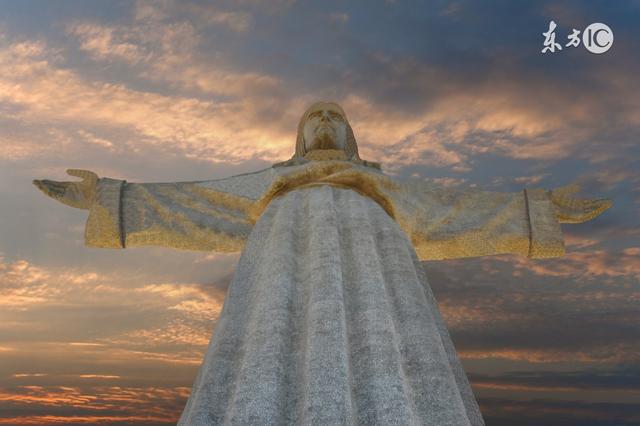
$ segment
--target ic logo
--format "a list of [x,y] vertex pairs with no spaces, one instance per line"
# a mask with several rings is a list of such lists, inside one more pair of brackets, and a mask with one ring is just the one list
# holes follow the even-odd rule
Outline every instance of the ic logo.
[[595,54],[600,54],[608,51],[611,47],[614,39],[612,30],[605,24],[601,23],[592,23],[583,31],[582,38],[583,44],[587,50]]
[[579,46],[581,42],[588,51],[595,54],[600,54],[609,50],[613,43],[613,32],[606,24],[600,23],[593,23],[586,27],[582,33],[582,38],[580,37],[581,31],[577,29],[573,28],[572,33],[567,36],[568,41],[564,46],[559,42],[556,41],[556,35],[555,31],[557,27],[555,21],[551,20],[547,31],[542,33],[544,37],[544,46],[540,53],[551,53],[563,51],[563,47],[571,48],[575,48]]

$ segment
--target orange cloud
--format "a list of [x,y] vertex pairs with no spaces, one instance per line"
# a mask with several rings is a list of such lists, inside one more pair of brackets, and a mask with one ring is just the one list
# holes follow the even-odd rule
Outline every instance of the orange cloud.
[[[70,69],[59,68],[43,42],[23,42],[0,46],[0,101],[21,106],[15,118],[35,123],[45,123],[54,120],[81,127],[86,125],[105,126],[127,130],[139,143],[133,150],[143,150],[145,144],[166,146],[183,151],[185,155],[218,162],[223,159],[227,162],[244,161],[257,155],[265,156],[272,160],[280,159],[292,149],[293,141],[284,139],[278,129],[248,126],[253,112],[249,101],[217,103],[184,97],[163,95],[130,89],[123,85],[86,80]],[[2,153],[9,158],[23,158],[38,148],[18,149],[19,139]],[[79,136],[120,151],[126,149],[122,142],[97,140],[84,131]],[[205,73],[226,88],[235,86],[231,82],[209,69]],[[263,81],[258,77],[246,76],[245,82]],[[72,144],[79,144],[73,137],[64,148],[70,150]],[[193,78],[186,76],[188,81],[198,81]]]
[[521,349],[515,348],[493,349],[476,349],[472,350],[464,349],[458,352],[459,356],[463,359],[473,360],[486,359],[500,359],[516,361],[524,361],[530,363],[561,363],[569,361],[579,363],[618,364],[622,364],[637,359],[637,346],[633,343],[622,343],[615,345],[611,345],[601,348],[588,348],[588,350],[577,350],[565,349],[561,350],[551,349]]
[[68,32],[81,40],[80,49],[89,52],[93,58],[101,60],[110,59],[122,60],[131,63],[142,61],[147,54],[135,44],[127,41],[116,34],[113,28],[85,23],[77,23],[68,27]]
[[[86,360],[107,360],[118,365],[123,365],[134,360],[147,360],[160,363],[199,365],[223,303],[225,293],[221,290],[205,290],[201,285],[184,283],[141,284],[139,276],[132,279],[116,273],[106,275],[93,272],[82,272],[69,268],[42,268],[23,260],[7,262],[0,256],[0,288],[2,292],[0,303],[4,310],[3,317],[4,322],[31,335],[40,335],[40,341],[49,342],[44,350],[51,355],[62,356],[66,353],[70,356],[81,356]],[[110,322],[90,326],[96,336],[95,341],[56,341],[57,336],[51,330],[72,328],[83,335],[83,326],[64,322],[45,325],[38,323],[39,310],[67,312],[68,322],[81,321],[93,305],[96,310],[113,310],[113,315],[130,317],[127,326],[113,328]],[[40,351],[27,342],[18,341],[0,353],[12,354],[18,352],[26,355]],[[158,318],[151,321],[139,316],[141,309]],[[120,375],[111,373],[93,377],[115,377]],[[75,316],[68,314],[81,307]],[[63,339],[73,338],[68,331]],[[26,317],[23,312],[34,312]]]
[[184,387],[165,388],[147,387],[95,387],[84,389],[73,387],[54,386],[50,387],[36,386],[19,386],[12,393],[0,389],[0,399],[6,406],[38,408],[46,413],[48,408],[67,408],[67,414],[51,414],[5,417],[0,420],[0,424],[22,425],[39,424],[98,424],[116,422],[124,422],[131,424],[152,422],[156,424],[175,423],[180,413],[180,409],[191,391]]
[[[195,97],[162,94],[132,89],[125,85],[85,79],[77,71],[60,67],[60,53],[40,41],[5,43],[0,52],[0,100],[22,107],[16,118],[42,123],[60,119],[77,128],[79,116],[83,124],[128,130],[138,142],[133,146],[98,136],[82,126],[69,135],[75,145],[82,140],[111,151],[143,150],[146,144],[179,150],[186,157],[238,163],[256,157],[269,161],[281,160],[292,152],[295,123],[305,107],[324,92],[289,94],[278,76],[232,68],[232,61],[207,62],[196,54],[202,42],[198,28],[187,21],[169,21],[161,16],[143,14],[130,25],[108,26],[90,22],[76,22],[68,26],[68,34],[80,40],[80,48],[96,60],[122,61],[132,66],[132,72],[144,79],[171,84],[176,89],[226,96],[224,101],[205,101]],[[408,113],[374,101],[365,94],[350,93],[340,99],[351,118],[364,155],[373,159],[385,157],[390,168],[416,163],[446,167],[462,172],[470,170],[469,159],[477,153],[494,152],[515,158],[558,159],[568,156],[580,141],[588,138],[592,129],[569,127],[569,123],[588,119],[596,106],[587,102],[567,104],[560,101],[554,87],[544,87],[544,81],[535,79],[526,87],[505,82],[499,75],[493,75],[473,90],[462,90],[453,84],[438,84],[451,79],[446,71],[401,58],[387,58],[382,55],[377,62],[423,90],[441,86],[442,93],[429,105]],[[23,158],[33,154],[37,147],[21,148],[19,136],[1,154],[8,158]],[[468,138],[480,131],[491,135],[486,141],[469,143]],[[226,12],[211,12],[214,19],[231,19]],[[273,118],[266,122],[262,116],[266,111]]]
[[[484,381],[486,382],[476,382],[472,383],[474,388],[495,390],[519,392],[575,392],[583,390],[583,388],[574,387],[552,386],[537,386],[522,384],[518,384],[494,382]],[[604,392],[610,392],[610,390],[604,390]]]
[[113,375],[93,374],[82,374],[78,376],[81,378],[86,378],[90,379],[94,378],[105,379],[118,379],[122,377],[118,375]]
[[[616,253],[603,250],[591,250],[587,252],[572,251],[566,254],[563,258],[552,261],[535,262],[524,259],[513,259],[516,270],[526,269],[539,275],[562,277],[574,277],[578,279],[601,277],[620,277],[625,276],[636,279],[640,278],[640,247],[628,247]],[[640,293],[636,296],[640,301]]]
[[15,373],[17,374],[13,374],[12,377],[16,378],[33,377],[44,377],[48,375],[45,373]]

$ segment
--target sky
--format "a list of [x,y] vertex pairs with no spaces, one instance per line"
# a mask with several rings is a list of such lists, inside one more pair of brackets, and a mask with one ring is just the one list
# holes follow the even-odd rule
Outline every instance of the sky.
[[[384,172],[398,179],[422,179],[450,187],[474,187],[507,192],[581,184],[583,197],[610,197],[615,205],[596,220],[580,225],[563,225],[567,255],[560,259],[542,260],[505,256],[423,263],[488,425],[623,426],[640,424],[640,78],[640,1],[322,1],[111,1],[0,1],[0,424],[162,425],[174,423],[180,415],[218,318],[239,255],[182,251],[153,247],[115,250],[84,247],[83,235],[87,211],[69,208],[44,196],[31,184],[32,179],[74,180],[64,170],[75,167],[134,182],[163,182],[212,179],[264,169],[293,155],[297,120],[309,104],[320,99],[338,101],[347,112],[363,159],[381,162]],[[614,44],[605,54],[592,54],[583,46],[566,46],[568,35],[595,22],[606,23],[614,33]],[[543,53],[545,33],[553,19],[562,50]]]

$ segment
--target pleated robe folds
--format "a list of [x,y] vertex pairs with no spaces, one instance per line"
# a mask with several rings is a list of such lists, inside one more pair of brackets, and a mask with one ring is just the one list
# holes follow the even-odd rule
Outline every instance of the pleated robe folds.
[[482,418],[411,243],[401,229],[378,204],[352,190],[326,186],[318,186],[293,191],[272,201],[255,225],[245,246],[212,339],[179,424],[198,426],[223,424],[246,425],[302,424],[307,425],[482,425]]
[[536,258],[555,257],[564,254],[562,234],[547,192],[541,189],[510,193],[440,187],[421,180],[397,181],[377,170],[347,161],[320,161],[296,166],[272,168],[218,180],[169,183],[133,183],[107,178],[99,179],[86,226],[85,239],[87,246],[117,248],[152,245],[183,249],[228,252],[243,251],[204,360],[180,420],[180,425],[395,425],[483,425],[482,418],[419,261],[510,253]]

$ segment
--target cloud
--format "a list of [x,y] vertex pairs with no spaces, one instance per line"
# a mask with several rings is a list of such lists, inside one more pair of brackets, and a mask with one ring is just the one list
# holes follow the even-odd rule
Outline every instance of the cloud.
[[632,367],[621,367],[617,368],[580,370],[574,371],[515,371],[492,375],[478,374],[472,377],[475,386],[498,389],[521,388],[525,390],[540,392],[555,390],[566,392],[574,392],[578,390],[610,391],[626,392],[632,394],[640,393],[638,386],[640,379],[637,370]]
[[0,256],[0,286],[3,323],[0,327],[0,339],[7,343],[0,351],[0,376],[7,379],[0,390],[0,400],[5,408],[0,424],[92,424],[99,422],[138,424],[153,424],[175,422],[182,409],[223,303],[224,291],[214,286],[190,283],[156,282],[149,276],[122,272],[101,273],[65,267],[38,266],[24,259],[9,261]]
[[[459,187],[467,184],[467,180],[463,178],[442,177],[440,178],[428,178],[424,180],[431,182],[435,185],[446,187]],[[414,178],[420,178],[419,174],[416,173],[411,176]]]
[[537,261],[511,256],[443,262],[430,262],[426,264],[427,274],[457,348],[463,358],[471,360],[505,359],[533,363],[557,363],[569,360],[579,363],[637,363],[639,350],[637,337],[640,332],[633,319],[639,315],[638,303],[640,293],[636,285],[638,278],[638,247],[632,246],[616,251],[599,249],[599,240],[572,238],[570,242],[572,249],[563,259]]
[[[593,137],[604,129],[594,128],[590,116],[605,114],[603,103],[613,103],[614,98],[608,94],[605,102],[590,99],[578,104],[569,101],[570,97],[559,93],[566,89],[558,89],[557,84],[529,75],[527,85],[507,83],[501,73],[489,74],[475,86],[469,86],[457,76],[452,76],[436,66],[429,67],[410,61],[404,65],[401,58],[383,56],[372,61],[374,67],[379,69],[376,75],[387,75],[387,80],[405,86],[397,90],[425,94],[425,99],[411,111],[397,108],[400,100],[390,99],[377,100],[377,93],[347,95],[343,103],[348,114],[353,118],[356,135],[364,146],[363,151],[378,155],[382,151],[388,163],[397,165],[418,164],[448,168],[458,172],[469,172],[473,159],[480,155],[492,154],[517,160],[538,160],[555,161],[578,154],[578,149],[594,144]],[[589,127],[577,127],[578,122],[590,123]],[[388,86],[378,85],[381,90],[386,90]]]
[[13,378],[33,377],[44,377],[48,375],[45,373],[17,373],[12,375]]
[[81,41],[80,49],[89,52],[94,59],[103,60],[121,60],[132,64],[143,60],[147,56],[138,45],[127,41],[126,38],[116,33],[115,29],[99,25],[84,23],[76,23],[78,24],[69,25],[67,30],[69,34],[76,36]]
[[[539,340],[528,347],[518,348],[522,342],[508,342],[509,338],[513,339],[515,333],[506,333],[501,329],[503,349],[495,342],[487,342],[487,349],[467,349],[463,347],[457,352],[462,360],[489,360],[518,361],[530,364],[561,364],[570,360],[574,363],[590,365],[594,364],[601,365],[611,365],[622,364],[638,361],[637,355],[638,345],[633,343],[627,344],[623,343],[615,344],[608,343],[606,347],[595,345],[586,345],[582,340],[579,344],[585,345],[582,349],[577,349],[568,344],[563,348],[544,348],[544,342]],[[555,338],[570,338],[571,331],[565,329],[554,335]],[[530,336],[539,339],[540,335]],[[539,346],[538,350],[530,346]],[[525,329],[522,333],[531,331]],[[490,329],[486,334],[492,334]],[[495,349],[489,348],[496,345]]]
[[[527,269],[535,274],[544,276],[571,277],[578,279],[589,279],[609,277],[626,277],[640,279],[640,247],[628,247],[616,252],[609,250],[574,251],[567,254],[561,259],[550,262],[529,262],[522,259],[514,259],[516,274],[522,269]],[[633,296],[640,298],[640,294]]]
[[[139,65],[132,70],[142,77],[154,81],[172,84],[184,89],[195,89],[210,94],[256,98],[256,92],[260,93],[277,88],[280,83],[275,77],[254,72],[248,72],[226,67],[221,52],[217,53],[218,61],[208,61],[200,53],[202,45],[206,43],[197,28],[189,20],[167,21],[153,19],[140,19],[131,25],[108,26],[93,22],[79,22],[68,26],[67,32],[80,40],[82,50],[87,51],[94,60],[119,60],[132,65]],[[192,12],[198,19],[215,20],[239,19],[235,26],[242,25],[243,20],[232,13],[213,13],[207,6],[188,4],[181,8]],[[127,42],[117,42],[122,39]]]
[[[178,283],[143,284],[139,276],[133,279],[125,273],[102,274],[78,271],[70,268],[42,268],[23,260],[7,262],[0,258],[0,288],[4,296],[0,300],[4,313],[4,323],[0,330],[3,339],[14,342],[7,349],[6,355],[13,358],[17,352],[29,354],[32,343],[44,339],[52,345],[46,350],[50,354],[81,354],[88,359],[107,359],[116,363],[126,363],[136,358],[178,364],[198,365],[222,306],[224,298],[223,290],[198,284]],[[122,374],[101,374],[103,378]],[[41,323],[41,318],[50,318],[46,323]]]
[[150,284],[132,283],[125,273],[100,274],[92,271],[86,272],[71,268],[45,268],[37,266],[23,259],[9,262],[0,255],[0,288],[4,292],[0,303],[7,309],[25,310],[42,305],[56,305],[69,307],[74,305],[101,304],[123,305],[123,300],[130,298],[145,300],[145,304],[151,307],[161,307],[199,320],[212,321],[220,310],[225,294],[219,289],[207,288],[200,284],[180,283],[156,283]]
[[522,176],[514,178],[515,183],[523,184],[527,186],[532,186],[536,185],[546,177],[550,175],[546,172],[545,174],[541,174],[530,176]]
[[[133,14],[136,22],[151,22],[155,24],[159,24],[170,22],[172,16],[179,15],[183,15],[191,21],[201,26],[211,26],[216,27],[223,26],[236,32],[241,33],[246,31],[251,27],[252,19],[251,14],[247,11],[228,9],[224,9],[216,5],[210,4],[203,4],[192,2],[178,2],[169,0],[165,0],[160,2],[151,0],[138,0],[135,5]],[[237,8],[243,2],[237,2],[234,6]],[[272,7],[277,5],[278,2],[273,2]]]
[[0,424],[25,425],[30,424],[92,424],[103,423],[116,424],[120,423],[133,424],[157,424],[176,423],[180,408],[184,405],[190,389],[183,387],[170,388],[105,386],[85,387],[45,386],[19,386],[9,391],[0,389],[0,397],[6,413],[0,421]]
[[121,378],[121,376],[115,375],[93,374],[82,374],[78,376],[81,378],[92,379],[96,378],[103,379],[117,379]]
[[[210,25],[214,26],[223,25],[236,32],[242,33],[248,30],[251,25],[251,16],[246,12],[227,10],[221,10],[210,4],[206,5],[192,3],[186,6],[193,17],[200,19]],[[180,5],[174,5],[174,7],[180,7]]]
[[578,424],[582,426],[602,426],[613,422],[617,425],[624,426],[632,426],[639,421],[635,403],[618,403],[614,402],[602,403],[576,400],[572,401],[556,401],[548,398],[544,399],[540,398],[517,400],[504,396],[505,397],[483,398],[479,401],[483,416],[487,424],[502,426],[513,424],[513,419],[518,419],[518,424],[524,426],[534,426],[542,424],[553,425],[559,425]]
[[[189,3],[179,6],[167,1],[154,8],[140,1],[127,23],[109,24],[81,20],[67,25],[67,34],[78,39],[80,49],[97,61],[122,62],[136,78],[128,83],[111,84],[84,76],[76,70],[62,67],[61,53],[40,41],[6,44],[0,62],[5,78],[0,80],[0,88],[7,88],[6,102],[24,109],[17,117],[35,122],[62,120],[72,121],[82,115],[84,127],[77,130],[82,138],[87,132],[93,135],[82,140],[116,153],[141,148],[146,144],[170,149],[193,160],[241,162],[255,157],[271,162],[284,158],[292,151],[294,127],[298,116],[311,101],[329,95],[342,103],[351,118],[364,155],[370,159],[385,158],[390,172],[407,165],[434,166],[468,174],[479,156],[491,154],[518,160],[555,161],[584,153],[586,148],[595,157],[606,152],[595,139],[622,126],[610,113],[619,109],[619,96],[636,84],[621,71],[610,81],[605,78],[611,71],[582,76],[593,81],[598,95],[581,93],[575,84],[562,85],[562,80],[517,68],[522,65],[511,62],[504,68],[490,62],[474,77],[463,71],[452,72],[446,65],[435,62],[427,64],[410,55],[365,49],[349,41],[339,47],[349,66],[330,81],[324,72],[315,71],[318,82],[308,80],[302,68],[297,76],[285,76],[271,67],[251,66],[222,40],[236,40],[237,34],[214,38],[206,30],[208,24],[228,26],[235,32],[247,32],[251,13]],[[137,144],[126,144],[90,131],[86,124],[126,129]],[[17,140],[4,155],[22,159],[30,153],[19,149]],[[631,120],[640,108],[631,101],[624,110]],[[612,117],[594,123],[593,116]],[[348,16],[347,12],[331,12],[336,16]],[[512,76],[519,72],[521,77],[515,81]],[[19,68],[27,73],[14,73]]]
[[[217,103],[184,97],[172,97],[149,92],[142,92],[130,89],[123,85],[92,81],[87,81],[69,69],[58,68],[46,55],[44,44],[39,42],[24,42],[7,45],[0,49],[0,101],[19,106],[21,111],[15,114],[19,120],[44,124],[53,121],[64,122],[78,127],[83,140],[89,133],[82,133],[86,125],[107,126],[128,130],[133,137],[138,139],[138,144],[121,146],[124,142],[109,141],[111,149],[133,149],[135,153],[143,150],[145,144],[164,146],[179,150],[188,157],[220,162],[223,158],[227,161],[244,161],[261,154],[275,160],[289,150],[290,141],[285,141],[277,131],[246,126],[246,116],[252,114],[246,103]],[[28,156],[29,151],[14,149],[4,151],[9,158]],[[79,143],[77,139],[66,143],[66,150]]]

